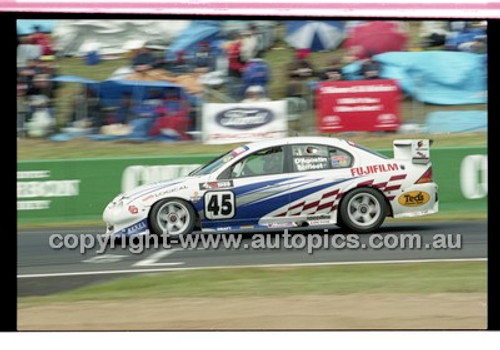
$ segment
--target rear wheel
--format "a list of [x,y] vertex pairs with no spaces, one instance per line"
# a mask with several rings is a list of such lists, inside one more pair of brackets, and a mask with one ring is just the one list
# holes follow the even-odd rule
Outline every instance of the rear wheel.
[[190,234],[194,229],[196,218],[194,210],[190,204],[185,201],[178,199],[163,199],[153,205],[149,216],[150,226],[154,234],[160,235],[167,233],[170,235],[177,235]]
[[370,188],[360,188],[352,191],[345,195],[340,206],[340,221],[342,226],[355,232],[362,233],[372,232],[380,227],[384,220],[387,212],[385,200],[382,194],[377,190]]

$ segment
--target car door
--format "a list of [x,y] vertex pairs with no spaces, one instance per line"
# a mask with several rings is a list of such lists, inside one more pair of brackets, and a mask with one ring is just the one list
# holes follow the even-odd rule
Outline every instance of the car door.
[[293,191],[290,192],[290,203],[287,216],[297,222],[312,221],[323,220],[326,224],[331,218],[332,214],[337,208],[340,197],[341,189],[350,178],[350,174],[349,170],[354,161],[354,157],[348,152],[342,149],[327,145],[311,144],[290,144],[292,170],[291,168],[291,176],[302,180],[306,185],[301,187],[297,192]]
[[273,217],[277,211],[286,211],[289,201],[288,189],[289,189],[290,170],[286,160],[286,146],[274,146],[254,152],[243,158],[224,171],[217,179],[218,183],[227,182],[227,188],[207,191],[204,196],[204,218],[202,222],[203,227],[219,229],[231,229],[257,227],[268,222],[267,218]]

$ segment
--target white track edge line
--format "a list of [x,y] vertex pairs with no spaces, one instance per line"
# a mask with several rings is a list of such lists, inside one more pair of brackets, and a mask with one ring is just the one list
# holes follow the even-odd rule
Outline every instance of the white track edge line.
[[487,258],[459,258],[455,259],[426,259],[404,260],[385,260],[363,261],[330,262],[310,263],[269,264],[255,265],[237,265],[215,266],[193,267],[167,268],[145,269],[112,270],[98,271],[86,271],[76,272],[54,273],[32,274],[17,275],[17,278],[32,278],[55,277],[81,276],[115,274],[140,273],[166,272],[173,271],[205,270],[218,269],[254,268],[264,268],[297,267],[320,266],[352,265],[375,264],[393,264],[416,263],[449,262],[460,262],[483,261],[487,261]]

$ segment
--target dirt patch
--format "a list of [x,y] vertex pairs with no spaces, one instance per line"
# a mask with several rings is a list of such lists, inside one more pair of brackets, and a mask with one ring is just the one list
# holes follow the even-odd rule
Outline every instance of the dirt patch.
[[448,293],[425,295],[401,294],[363,294],[315,296],[310,295],[287,297],[178,298],[146,300],[106,301],[88,301],[42,305],[24,305],[20,302],[18,312],[18,329],[23,330],[223,330],[234,330],[343,329],[485,329],[487,325],[486,321],[487,307],[485,293]]

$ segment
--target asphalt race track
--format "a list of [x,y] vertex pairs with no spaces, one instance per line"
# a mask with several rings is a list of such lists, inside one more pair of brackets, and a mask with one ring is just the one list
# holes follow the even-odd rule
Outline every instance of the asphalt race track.
[[[377,263],[437,259],[487,259],[487,221],[474,221],[456,222],[391,223],[383,226],[376,235],[372,234],[360,235],[360,247],[353,249],[347,247],[339,248],[345,242],[348,233],[331,227],[326,235],[323,229],[298,229],[290,230],[292,242],[294,235],[306,237],[313,235],[324,237],[330,242],[332,238],[336,238],[337,247],[318,248],[310,255],[306,249],[285,249],[283,238],[283,231],[266,232],[267,236],[279,247],[263,249],[244,248],[256,238],[255,232],[243,235],[241,249],[227,249],[223,247],[204,249],[200,243],[197,249],[183,249],[172,241],[172,248],[146,249],[139,254],[133,252],[130,245],[123,245],[118,241],[113,249],[108,247],[103,253],[98,254],[99,245],[81,254],[79,249],[54,249],[49,246],[49,237],[53,234],[91,234],[95,237],[103,231],[102,227],[71,229],[44,229],[20,230],[17,235],[18,243],[18,296],[44,295],[127,276],[137,273],[203,268],[214,268],[231,266],[308,265],[314,266],[359,263]],[[379,245],[383,236],[391,236],[389,243],[394,244],[402,234],[419,234],[422,244],[420,249],[377,247],[370,246],[371,239]],[[451,249],[438,249],[432,246],[436,234],[449,235],[455,245],[460,237],[462,247]]]

